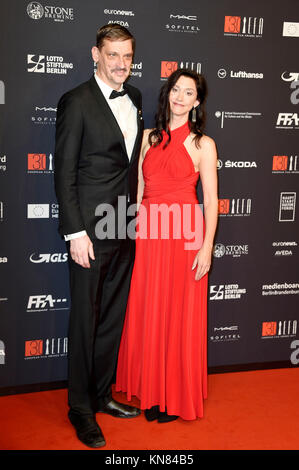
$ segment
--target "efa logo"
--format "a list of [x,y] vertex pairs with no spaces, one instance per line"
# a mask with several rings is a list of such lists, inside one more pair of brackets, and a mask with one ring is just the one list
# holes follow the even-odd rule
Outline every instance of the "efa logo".
[[224,32],[229,33],[236,33],[234,34],[240,33],[241,29],[241,17],[237,16],[225,16],[224,31]]
[[279,155],[281,156],[273,156],[273,161],[272,170],[275,171],[283,171],[287,170],[288,166],[288,156],[283,156]]
[[178,62],[174,61],[161,61],[161,78],[168,78],[172,73],[178,69]]
[[262,327],[262,335],[263,337],[268,336],[275,336],[277,331],[277,322],[273,322],[263,322]]
[[25,342],[25,357],[40,356],[43,354],[43,340],[31,340]]
[[228,214],[230,209],[230,200],[228,199],[219,199],[218,202],[218,213],[221,214]]
[[46,168],[46,154],[28,154],[28,170],[45,170]]

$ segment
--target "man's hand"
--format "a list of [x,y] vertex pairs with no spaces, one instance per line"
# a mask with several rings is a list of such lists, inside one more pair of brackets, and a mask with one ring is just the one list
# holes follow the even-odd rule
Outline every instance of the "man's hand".
[[75,239],[70,240],[70,253],[73,260],[78,264],[85,268],[90,268],[90,264],[89,259],[95,260],[93,245],[87,234],[83,236]]

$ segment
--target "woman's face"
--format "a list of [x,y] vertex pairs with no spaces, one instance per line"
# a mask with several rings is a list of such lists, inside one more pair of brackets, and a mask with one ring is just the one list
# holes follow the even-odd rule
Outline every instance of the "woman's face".
[[181,76],[170,91],[169,96],[169,100],[170,110],[173,115],[182,116],[180,115],[188,114],[192,108],[198,106],[199,102],[197,98],[197,93],[195,81],[191,78],[186,76]]

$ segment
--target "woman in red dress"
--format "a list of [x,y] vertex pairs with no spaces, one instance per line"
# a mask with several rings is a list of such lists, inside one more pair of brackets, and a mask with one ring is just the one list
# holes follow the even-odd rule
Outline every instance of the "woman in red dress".
[[[179,69],[172,74],[161,90],[155,129],[145,131],[140,158],[138,196],[139,210],[135,260],[117,368],[116,390],[125,392],[129,401],[133,395],[140,399],[140,405],[149,421],[168,422],[180,417],[186,420],[192,420],[203,416],[203,402],[207,395],[207,285],[218,213],[217,184],[217,154],[214,140],[203,134],[204,106],[206,88],[203,76],[185,69]],[[196,188],[199,178],[202,184],[204,217],[198,202]]]

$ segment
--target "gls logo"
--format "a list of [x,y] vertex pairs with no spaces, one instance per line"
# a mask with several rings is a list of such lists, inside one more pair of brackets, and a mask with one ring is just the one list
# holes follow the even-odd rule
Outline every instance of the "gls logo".
[[[43,254],[36,255],[34,252],[30,257],[30,261],[33,263],[62,263],[66,262],[68,258],[68,254],[66,253]],[[38,256],[38,258],[35,257]]]

